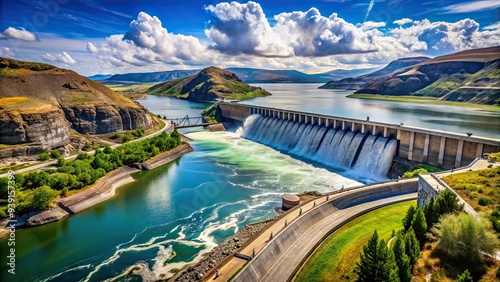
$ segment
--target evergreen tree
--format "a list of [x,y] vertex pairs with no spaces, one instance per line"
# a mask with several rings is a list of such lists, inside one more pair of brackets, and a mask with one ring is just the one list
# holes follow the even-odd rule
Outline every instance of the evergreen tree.
[[415,208],[414,206],[410,206],[410,208],[408,209],[406,214],[402,221],[404,230],[406,232],[411,227],[413,218],[415,213]]
[[410,264],[410,259],[406,252],[405,247],[405,238],[403,234],[399,233],[396,238],[392,249],[394,254],[396,265],[397,263],[399,273],[398,274],[401,282],[410,282],[412,277],[411,270],[412,266]]
[[439,216],[441,216],[448,213],[452,213],[460,211],[463,209],[463,206],[458,203],[458,198],[456,194],[454,193],[449,189],[444,189],[446,190],[442,191],[436,201],[437,204],[439,208]]
[[410,226],[410,229],[406,232],[405,237],[405,251],[408,256],[410,260],[410,265],[414,265],[418,259],[420,252],[420,245],[415,235],[414,231]]
[[358,276],[356,281],[363,282],[395,282],[399,281],[398,275],[398,271],[393,252],[388,249],[384,240],[378,241],[378,235],[376,229],[368,242],[363,248],[363,252],[360,256],[360,262],[356,264],[356,267],[354,271]]
[[434,197],[432,197],[425,205],[423,210],[424,212],[427,225],[428,229],[430,229],[434,224],[438,222],[439,218],[441,215],[439,209],[439,205],[436,201]]
[[465,270],[464,272],[457,277],[457,282],[473,282],[473,278],[468,270]]
[[423,210],[419,207],[417,207],[412,221],[412,227],[419,242],[422,244],[424,243],[426,239],[425,235],[427,231],[427,226],[425,216]]

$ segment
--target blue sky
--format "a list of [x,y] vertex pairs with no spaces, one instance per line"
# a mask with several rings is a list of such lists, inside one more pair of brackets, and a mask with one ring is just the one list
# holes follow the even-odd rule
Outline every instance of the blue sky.
[[0,4],[0,56],[49,63],[74,70],[82,74],[135,72],[198,68],[210,65],[225,67],[254,67],[276,69],[295,69],[307,72],[321,72],[339,68],[350,69],[382,65],[401,57],[424,55],[435,56],[467,49],[498,45],[500,41],[500,2],[496,0],[467,1],[331,0],[297,1],[274,0],[247,2],[199,1],[147,1],[49,0],[38,1],[2,0]]

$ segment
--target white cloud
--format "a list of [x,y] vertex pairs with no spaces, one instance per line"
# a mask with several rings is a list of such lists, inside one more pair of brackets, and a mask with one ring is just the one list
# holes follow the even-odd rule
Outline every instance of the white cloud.
[[15,52],[10,48],[6,47],[0,49],[0,56],[5,57],[10,57],[15,56]]
[[474,48],[493,46],[497,45],[500,40],[500,35],[490,32],[483,32],[479,31],[479,24],[471,19],[464,19],[454,23],[442,22],[433,22],[426,19],[420,21],[415,21],[412,26],[405,28],[401,27],[391,30],[392,35],[404,46],[411,51],[427,51],[428,54],[441,54]]
[[496,31],[500,30],[500,22],[499,22],[483,27],[483,30],[498,30]]
[[402,26],[406,24],[413,23],[413,20],[408,18],[401,18],[403,19],[396,20],[392,23],[400,26]]
[[357,24],[357,27],[359,27],[363,30],[368,30],[376,28],[385,27],[387,23],[383,22],[367,21],[361,24]]
[[93,43],[89,42],[88,41],[86,47],[89,52],[92,53],[97,53],[99,50]]
[[485,0],[481,1],[476,1],[468,2],[457,4],[450,5],[446,7],[443,8],[444,12],[449,14],[462,13],[478,12],[486,10],[494,9],[500,7],[500,1],[496,0]]
[[76,61],[72,56],[67,53],[63,51],[62,53],[58,54],[47,53],[42,55],[41,58],[46,61],[54,63],[61,63],[69,65],[73,65],[77,63],[77,59]]
[[23,28],[17,29],[13,27],[9,27],[2,33],[0,33],[0,39],[16,39],[26,41],[36,41],[37,39],[36,35],[34,33],[30,32]]

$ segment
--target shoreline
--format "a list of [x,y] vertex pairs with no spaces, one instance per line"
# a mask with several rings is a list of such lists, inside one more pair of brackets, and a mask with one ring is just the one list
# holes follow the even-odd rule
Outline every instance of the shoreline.
[[[104,176],[100,179],[88,189],[67,197],[56,200],[55,207],[42,211],[31,212],[14,218],[17,222],[15,228],[24,228],[33,227],[57,221],[70,215],[75,214],[101,203],[111,198],[116,194],[116,190],[124,185],[135,181],[130,174],[144,170],[148,170],[153,169],[168,163],[194,150],[188,142],[170,150],[162,153],[143,163],[135,164],[134,167],[128,166],[120,167]],[[1,221],[0,234],[0,238],[8,235],[10,231],[6,227],[9,222],[9,218],[6,218]]]
[[399,96],[384,95],[372,94],[350,94],[345,97],[350,98],[354,98],[370,100],[376,100],[392,102],[401,102],[416,103],[437,105],[448,106],[454,106],[466,108],[475,109],[483,111],[487,111],[496,112],[500,111],[500,106],[470,103],[466,102],[448,101],[442,101],[437,98],[433,97],[419,96],[411,96],[407,95]]

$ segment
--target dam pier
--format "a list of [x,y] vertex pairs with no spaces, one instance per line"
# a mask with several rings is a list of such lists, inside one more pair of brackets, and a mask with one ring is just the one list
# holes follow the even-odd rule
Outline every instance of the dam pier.
[[[243,123],[250,116],[256,114],[273,121],[261,121],[259,126],[274,126],[281,134],[285,131],[295,130],[299,133],[300,126],[291,126],[303,124],[310,125],[318,130],[305,132],[313,132],[318,137],[311,141],[323,143],[328,140],[332,145],[335,138],[333,135],[329,141],[327,134],[332,129],[342,131],[345,136],[350,132],[363,135],[363,138],[354,136],[348,140],[353,141],[359,139],[361,146],[354,152],[358,155],[363,152],[362,145],[372,136],[385,138],[385,144],[388,145],[390,140],[396,140],[397,144],[395,152],[395,156],[417,162],[445,168],[460,167],[468,165],[475,159],[489,153],[500,151],[500,140],[491,138],[475,136],[469,133],[456,133],[410,126],[402,124],[392,124],[372,121],[368,118],[363,120],[281,109],[271,108],[237,103],[219,102],[218,106],[224,120]],[[268,138],[276,135],[262,133],[256,136],[254,131],[254,136],[249,139],[260,139],[265,144],[265,140],[274,142],[279,140]],[[355,159],[346,165],[353,166],[356,160]],[[373,141],[374,147],[377,141]],[[304,129],[300,132],[304,134]],[[312,152],[314,148],[309,148]],[[320,146],[315,149],[319,150]]]

